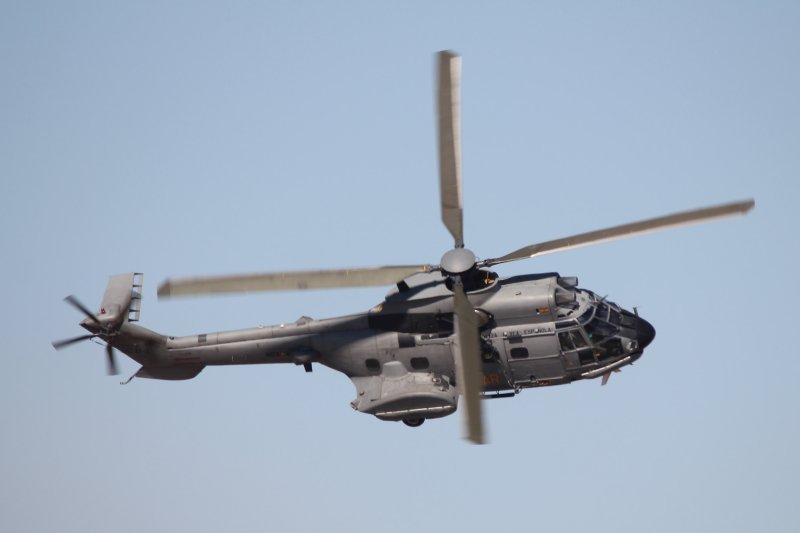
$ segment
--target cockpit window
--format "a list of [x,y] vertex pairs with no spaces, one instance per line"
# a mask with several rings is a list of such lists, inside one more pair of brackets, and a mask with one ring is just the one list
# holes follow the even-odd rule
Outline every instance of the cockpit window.
[[575,347],[570,336],[569,332],[560,332],[558,335],[562,351],[565,352],[570,351],[575,349]]
[[601,300],[595,302],[594,311],[594,316],[588,323],[584,324],[584,329],[592,345],[596,346],[611,338],[618,332],[621,321],[621,317],[619,307],[612,303]]
[[615,334],[617,329],[609,323],[595,319],[585,326],[585,330],[590,340],[594,344],[596,344]]
[[598,352],[600,359],[604,359],[618,356],[623,354],[624,352],[620,338],[611,338],[605,342]]
[[559,339],[562,351],[570,351],[586,347],[588,345],[585,339],[579,330],[574,330],[559,332]]
[[582,348],[588,345],[586,341],[581,332],[577,330],[574,330],[570,332],[574,345],[578,348]]
[[580,324],[584,324],[589,321],[592,317],[594,312],[594,308],[590,307],[577,319]]

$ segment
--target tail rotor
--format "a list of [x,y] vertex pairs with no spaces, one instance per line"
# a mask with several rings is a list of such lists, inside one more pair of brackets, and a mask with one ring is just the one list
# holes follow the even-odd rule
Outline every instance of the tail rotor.
[[58,341],[54,341],[51,343],[56,350],[60,350],[73,344],[74,344],[97,337],[94,333],[89,335],[84,335],[66,339]]
[[52,342],[53,347],[57,350],[61,350],[74,344],[100,337],[106,344],[105,348],[107,364],[107,371],[108,375],[117,375],[118,371],[113,346],[113,337],[117,335],[117,325],[112,321],[103,321],[94,314],[81,302],[73,295],[69,295],[63,300],[86,316],[86,318],[79,324],[91,333],[88,334]]

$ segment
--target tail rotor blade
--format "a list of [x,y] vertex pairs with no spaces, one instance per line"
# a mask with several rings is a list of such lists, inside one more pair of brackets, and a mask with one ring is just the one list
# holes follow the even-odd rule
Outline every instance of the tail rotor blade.
[[455,352],[458,381],[463,398],[464,405],[465,437],[475,444],[485,444],[485,439],[480,394],[481,389],[479,333],[477,319],[475,312],[469,301],[459,280],[457,280],[453,288],[456,318],[457,348]]
[[64,348],[73,344],[87,340],[95,337],[96,335],[90,334],[62,340],[58,341],[54,341],[51,343],[56,350],[60,350]]
[[113,346],[109,343],[110,344],[106,344],[107,366],[107,371],[108,375],[117,375],[118,371],[115,359]]
[[94,314],[85,306],[73,295],[66,296],[63,300],[84,314],[88,318],[95,322],[95,323],[100,324],[100,322]]
[[438,88],[437,92],[439,151],[440,188],[442,221],[455,240],[455,247],[459,248],[464,246],[463,231],[463,217],[461,183],[460,113],[460,79],[461,57],[450,51],[443,51],[438,53]]

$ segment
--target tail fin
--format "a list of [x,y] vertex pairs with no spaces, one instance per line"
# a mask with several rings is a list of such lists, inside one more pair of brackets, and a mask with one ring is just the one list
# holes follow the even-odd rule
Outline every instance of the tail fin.
[[128,273],[111,276],[102,300],[100,312],[100,319],[120,325],[125,322],[136,322],[140,319],[141,308],[143,277],[143,273]]
[[[138,321],[141,308],[141,291],[143,276],[140,272],[111,276],[110,278],[98,313],[94,314],[72,294],[64,300],[86,316],[80,324],[89,334],[53,342],[53,346],[58,350],[79,342],[100,337],[106,343],[106,348],[108,371],[110,375],[117,374],[117,368],[114,353],[114,347],[118,346],[122,327],[129,321]],[[138,328],[144,331],[149,331],[142,328]]]

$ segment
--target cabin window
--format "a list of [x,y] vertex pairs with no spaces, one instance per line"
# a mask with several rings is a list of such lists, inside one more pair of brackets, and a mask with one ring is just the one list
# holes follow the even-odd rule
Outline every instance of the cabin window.
[[380,364],[378,360],[373,358],[370,358],[365,360],[365,364],[367,369],[371,371],[380,371]]
[[206,343],[207,341],[207,334],[202,334],[198,335],[198,343]]
[[430,365],[428,359],[424,357],[414,357],[416,358],[411,358],[410,363],[412,368],[416,370],[423,370],[428,369]]
[[527,348],[521,347],[515,347],[510,350],[510,354],[512,358],[517,359],[527,358],[529,354]]

